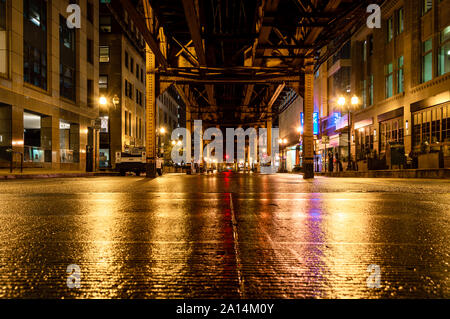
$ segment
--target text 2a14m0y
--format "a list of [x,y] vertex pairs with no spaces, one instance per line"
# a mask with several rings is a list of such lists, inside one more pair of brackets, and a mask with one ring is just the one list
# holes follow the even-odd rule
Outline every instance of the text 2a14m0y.
[[252,314],[250,313],[257,314],[272,313],[272,311],[274,304],[234,304],[236,305],[230,304],[221,304],[220,311],[220,313],[226,314],[230,314],[232,313],[234,314],[245,313]]

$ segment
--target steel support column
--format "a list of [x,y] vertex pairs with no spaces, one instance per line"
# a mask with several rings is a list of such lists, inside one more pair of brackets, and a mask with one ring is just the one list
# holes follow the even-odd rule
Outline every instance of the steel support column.
[[313,66],[313,59],[308,59],[304,61],[306,65],[305,80],[304,105],[304,122],[303,145],[303,159],[304,179],[314,178],[314,148],[313,125],[314,99],[314,95],[313,85],[314,81]]
[[156,177],[156,123],[155,123],[157,90],[156,86],[157,82],[155,71],[156,65],[156,61],[155,56],[148,45],[146,45],[146,139],[147,163],[146,176],[152,178]]

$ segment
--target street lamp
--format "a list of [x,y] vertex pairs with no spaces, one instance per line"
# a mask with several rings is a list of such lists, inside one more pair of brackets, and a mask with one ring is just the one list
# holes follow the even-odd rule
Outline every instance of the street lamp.
[[347,170],[351,170],[352,168],[351,145],[351,114],[350,105],[354,107],[359,104],[359,98],[356,96],[352,96],[350,100],[350,104],[347,102],[345,97],[343,96],[340,97],[339,97],[337,102],[339,106],[343,108],[346,104],[347,108],[348,118],[348,163]]
[[[160,127],[160,128],[156,130],[156,134],[158,139],[157,147],[158,151],[158,158],[161,151],[161,149],[164,144],[163,144],[161,135],[164,135],[166,133],[166,129],[164,127]],[[161,152],[164,153],[164,152],[165,151]]]
[[99,104],[103,106],[105,106],[107,104],[107,100],[105,96],[101,96],[99,99]]

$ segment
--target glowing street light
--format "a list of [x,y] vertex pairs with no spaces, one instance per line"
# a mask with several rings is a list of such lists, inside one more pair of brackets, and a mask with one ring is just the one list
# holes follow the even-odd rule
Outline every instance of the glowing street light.
[[159,131],[161,134],[165,134],[166,131],[164,127],[161,127],[159,130]]
[[[340,96],[337,101],[338,105],[343,108],[346,104],[347,108],[348,116],[348,165],[347,170],[350,170],[352,166],[351,149],[351,121],[350,106],[347,102],[345,97],[344,96]],[[350,102],[351,106],[355,106],[359,104],[360,102],[359,98],[355,95],[351,97]]]
[[106,97],[102,96],[99,98],[99,104],[104,106],[105,105],[107,104],[107,100]]
[[339,106],[344,106],[346,102],[346,101],[345,97],[341,96],[342,97],[339,97],[337,102]]

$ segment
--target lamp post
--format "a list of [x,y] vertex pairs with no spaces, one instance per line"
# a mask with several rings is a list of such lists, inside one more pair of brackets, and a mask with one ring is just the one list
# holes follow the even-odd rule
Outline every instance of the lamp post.
[[[99,99],[99,104],[102,106],[107,107],[108,113],[108,133],[109,153],[109,161],[108,165],[111,169],[112,167],[112,154],[111,135],[111,123],[110,125],[111,119],[111,111],[109,107],[106,106],[108,105],[108,100],[105,96],[101,96]],[[115,111],[118,105],[119,105],[120,101],[120,100],[116,93],[112,99],[112,104],[114,105],[114,109]]]
[[356,96],[351,97],[350,102],[351,103],[347,103],[346,97],[342,96],[338,98],[338,105],[342,107],[346,106],[347,107],[348,121],[348,163],[347,170],[351,170],[353,166],[352,166],[351,145],[351,116],[350,105],[355,106],[360,103],[359,102],[359,98]]
[[166,133],[166,129],[164,127],[160,127],[159,130],[158,128],[156,134],[157,132],[158,142],[158,153],[157,151],[158,156],[158,158],[161,150],[161,136],[165,134]]

